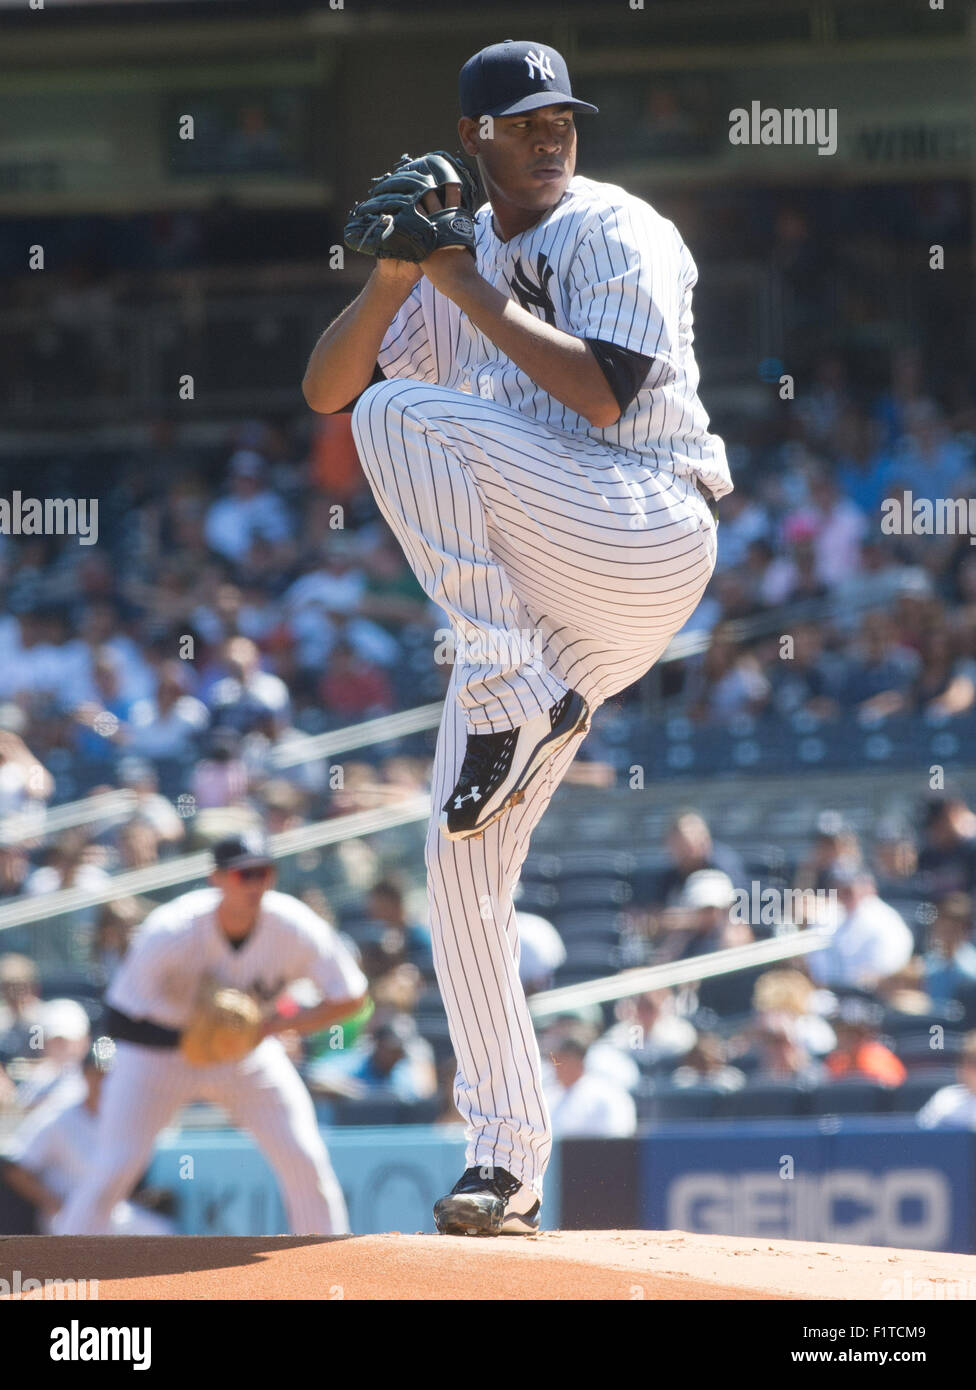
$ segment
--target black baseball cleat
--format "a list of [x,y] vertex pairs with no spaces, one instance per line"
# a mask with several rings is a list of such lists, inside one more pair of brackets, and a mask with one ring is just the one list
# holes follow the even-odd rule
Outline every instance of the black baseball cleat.
[[482,1237],[502,1235],[532,1235],[539,1231],[541,1202],[530,1189],[506,1170],[498,1167],[469,1167],[448,1195],[438,1200],[433,1209],[437,1230],[442,1234]]
[[440,829],[449,840],[460,840],[479,835],[523,798],[527,787],[549,758],[578,733],[589,728],[590,711],[586,702],[576,691],[570,691],[546,712],[513,729],[483,734],[468,734],[465,753],[458,781],[440,814]]

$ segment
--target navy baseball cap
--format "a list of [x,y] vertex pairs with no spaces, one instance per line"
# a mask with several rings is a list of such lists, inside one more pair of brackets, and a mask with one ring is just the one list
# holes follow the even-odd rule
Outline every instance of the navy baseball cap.
[[227,836],[215,843],[212,849],[215,865],[219,869],[232,869],[273,865],[273,858],[267,838],[261,830],[248,830]]
[[506,40],[482,49],[464,64],[459,77],[460,112],[466,117],[513,115],[551,105],[568,105],[578,110],[596,114],[598,107],[573,97],[567,66],[561,54],[546,44]]

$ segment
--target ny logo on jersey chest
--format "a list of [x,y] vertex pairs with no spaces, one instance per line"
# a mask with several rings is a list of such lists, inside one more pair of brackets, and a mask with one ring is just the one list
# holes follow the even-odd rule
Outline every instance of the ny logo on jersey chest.
[[508,282],[513,295],[521,306],[530,312],[534,309],[541,311],[546,322],[555,326],[555,311],[553,302],[548,290],[548,284],[554,274],[545,254],[539,253],[536,259],[536,272],[539,283],[534,283],[526,273],[521,257],[517,258],[512,276]]

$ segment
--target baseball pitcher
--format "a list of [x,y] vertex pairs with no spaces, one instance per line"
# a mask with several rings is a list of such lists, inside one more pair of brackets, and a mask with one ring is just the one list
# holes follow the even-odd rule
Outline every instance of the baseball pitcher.
[[[346,1233],[349,1228],[344,1199],[319,1132],[311,1098],[275,1032],[318,1032],[356,1013],[365,1001],[367,981],[331,927],[298,899],[272,890],[274,868],[266,840],[258,831],[227,837],[215,846],[211,887],[186,893],[149,914],[107,990],[104,1026],[116,1042],[114,1067],[105,1079],[99,1111],[95,1164],[58,1213],[52,1228],[59,1234],[108,1234],[113,1231],[112,1212],[144,1172],[156,1137],[180,1106],[204,1099],[225,1108],[234,1124],[249,1131],[276,1172],[292,1234]],[[284,1020],[271,1007],[286,985],[302,977],[314,981],[322,995],[322,1001]]]
[[362,292],[320,337],[302,383],[308,405],[327,414],[353,406],[352,429],[364,471],[382,511],[426,593],[450,614],[458,645],[433,768],[435,806],[426,852],[435,965],[457,1058],[456,1101],[467,1128],[467,1171],[434,1211],[441,1232],[480,1235],[536,1231],[552,1132],[541,1085],[538,1047],[519,978],[519,944],[512,896],[534,828],[584,738],[594,709],[646,673],[695,609],[711,576],[716,557],[716,499],[732,489],[723,442],[712,433],[698,397],[690,302],[697,269],[675,226],[621,188],[576,175],[575,113],[597,109],[574,97],[563,57],[545,44],[506,40],[476,53],[461,69],[459,140],[488,197],[480,208],[464,162],[441,151],[400,162],[351,213],[346,244],[375,257],[375,268]]

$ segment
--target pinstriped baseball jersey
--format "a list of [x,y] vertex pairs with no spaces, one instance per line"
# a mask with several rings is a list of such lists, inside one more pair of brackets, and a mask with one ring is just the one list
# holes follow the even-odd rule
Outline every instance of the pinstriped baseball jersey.
[[422,277],[401,307],[383,341],[377,360],[386,377],[405,377],[480,395],[573,434],[583,434],[639,461],[681,476],[697,475],[719,497],[732,489],[723,441],[708,430],[709,419],[698,397],[699,372],[693,349],[692,293],[698,269],[676,228],[650,206],[617,186],[575,176],[557,207],[531,228],[503,243],[495,233],[490,203],[475,215],[477,263],[481,277],[536,316],[573,336],[603,340],[653,359],[644,384],[617,424],[599,429],[547,393],[473,325],[457,306]]
[[246,991],[267,1002],[275,998],[287,984],[301,978],[312,979],[326,999],[356,998],[367,991],[367,980],[331,926],[305,904],[287,894],[271,891],[264,893],[257,922],[247,940],[236,950],[216,924],[215,911],[221,896],[217,888],[205,888],[184,895],[154,910],[142,925],[107,992],[107,1003],[133,1018],[146,1019],[170,1028],[183,1028],[190,1019],[201,978],[206,975],[223,984]]

